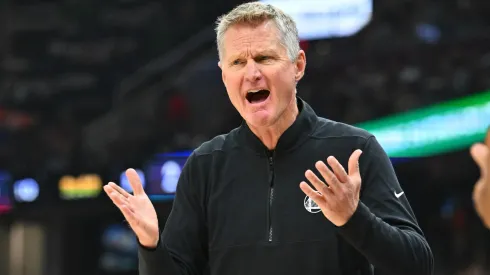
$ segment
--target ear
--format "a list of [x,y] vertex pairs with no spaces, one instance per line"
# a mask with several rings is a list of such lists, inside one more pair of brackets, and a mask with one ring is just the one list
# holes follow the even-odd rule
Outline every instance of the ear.
[[306,66],[306,56],[304,51],[302,50],[301,49],[298,53],[297,60],[296,58],[295,64],[296,70],[295,79],[297,83],[301,80],[304,75]]
[[225,82],[225,80],[226,78],[223,70],[221,61],[218,62],[218,66],[221,70],[222,74],[222,80],[224,84]]

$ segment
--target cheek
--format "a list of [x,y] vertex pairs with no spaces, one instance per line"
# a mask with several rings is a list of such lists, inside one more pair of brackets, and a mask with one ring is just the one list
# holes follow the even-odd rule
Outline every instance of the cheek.
[[295,83],[295,78],[294,74],[286,73],[284,71],[280,72],[277,72],[271,75],[272,85],[282,91],[290,90],[291,88],[294,89]]
[[231,99],[239,98],[240,96],[240,80],[237,76],[231,75],[227,75],[226,80],[224,83],[225,86],[228,94]]

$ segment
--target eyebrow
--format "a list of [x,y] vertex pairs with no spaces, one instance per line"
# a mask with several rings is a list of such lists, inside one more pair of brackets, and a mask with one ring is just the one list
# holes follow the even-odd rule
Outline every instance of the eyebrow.
[[[264,50],[256,52],[253,56],[254,58],[258,56],[277,56],[277,53],[272,50],[268,49],[269,50]],[[240,58],[244,58],[245,56],[246,55],[242,53],[240,54],[234,55],[230,57],[230,60],[235,60]]]

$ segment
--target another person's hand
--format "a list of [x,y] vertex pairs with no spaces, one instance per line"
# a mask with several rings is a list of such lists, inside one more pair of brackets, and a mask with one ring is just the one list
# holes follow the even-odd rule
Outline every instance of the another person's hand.
[[475,205],[475,209],[485,225],[487,227],[490,229],[490,129],[489,127],[484,143],[477,143],[472,146],[470,151],[473,158],[478,165],[480,169],[480,177],[476,183],[474,187],[473,194],[473,200]]
[[361,177],[359,167],[359,160],[362,150],[356,150],[351,155],[348,162],[348,174],[335,157],[331,156],[326,159],[331,168],[332,166],[333,173],[324,162],[318,161],[315,166],[318,170],[326,182],[326,184],[321,180],[310,170],[306,171],[305,176],[312,184],[318,192],[313,189],[305,182],[300,182],[300,187],[304,193],[312,199],[320,208],[327,219],[337,226],[343,226],[350,219],[357,209],[360,198]]
[[129,193],[119,186],[112,182],[104,186],[104,190],[113,202],[120,210],[136,235],[141,245],[148,248],[154,248],[157,246],[159,239],[159,232],[157,215],[154,207],[148,196],[144,191],[141,182],[137,173],[134,169],[127,169],[126,175],[133,190],[133,195]]

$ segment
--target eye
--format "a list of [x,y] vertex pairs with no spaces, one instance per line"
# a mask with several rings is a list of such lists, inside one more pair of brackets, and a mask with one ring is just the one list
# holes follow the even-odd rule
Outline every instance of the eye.
[[233,66],[242,64],[242,61],[238,59],[231,62],[232,67]]
[[269,56],[258,56],[256,60],[259,62],[264,61],[266,61],[272,58]]

